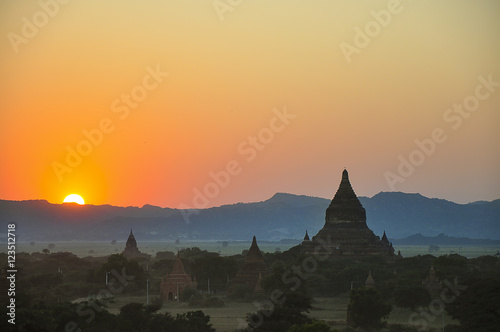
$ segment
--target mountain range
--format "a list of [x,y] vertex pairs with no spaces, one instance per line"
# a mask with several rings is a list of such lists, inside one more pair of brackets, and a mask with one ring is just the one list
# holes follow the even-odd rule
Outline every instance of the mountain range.
[[[302,239],[307,229],[310,236],[315,235],[324,225],[325,211],[331,200],[322,198],[282,193],[277,193],[266,201],[251,203],[240,203],[205,209],[188,211],[147,205],[140,207],[120,207],[105,205],[52,204],[43,200],[14,201],[0,200],[0,237],[6,238],[7,223],[16,223],[17,242],[42,241],[97,241],[126,240],[131,228],[139,241],[167,241],[179,238],[198,240],[249,240],[253,235],[262,240]],[[380,237],[385,230],[390,239],[399,239],[417,234],[428,237],[436,236],[440,234],[452,237],[500,240],[500,199],[489,202],[483,201],[465,204],[459,204],[442,199],[428,198],[421,195],[397,192],[382,192],[372,197],[358,197],[367,212],[367,225]]]

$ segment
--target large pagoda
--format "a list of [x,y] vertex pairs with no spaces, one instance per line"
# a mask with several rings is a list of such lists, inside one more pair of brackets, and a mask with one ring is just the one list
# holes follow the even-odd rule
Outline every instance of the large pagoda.
[[339,187],[335,195],[326,211],[324,227],[310,240],[302,243],[303,251],[311,254],[316,251],[327,252],[333,256],[394,256],[394,249],[387,239],[385,232],[382,240],[369,229],[366,223],[366,212],[356,195],[350,183],[347,170],[344,169]]

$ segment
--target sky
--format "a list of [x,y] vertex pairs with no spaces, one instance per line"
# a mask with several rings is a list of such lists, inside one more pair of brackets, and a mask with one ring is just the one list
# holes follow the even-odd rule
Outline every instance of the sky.
[[188,0],[136,1],[110,0],[53,0],[25,1],[5,0],[0,5],[0,179],[0,199],[13,200],[43,199],[60,204],[68,194],[80,194],[88,204],[197,208],[266,200],[277,192],[332,198],[337,190],[344,167],[349,171],[351,183],[358,196],[372,196],[382,191],[401,191],[463,203],[500,198],[500,43],[500,2],[493,0],[396,1]]

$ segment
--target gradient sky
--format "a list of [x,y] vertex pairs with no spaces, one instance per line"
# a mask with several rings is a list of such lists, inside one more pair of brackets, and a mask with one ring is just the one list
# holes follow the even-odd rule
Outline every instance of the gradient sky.
[[[43,199],[60,204],[66,195],[78,192],[89,204],[136,205],[150,204],[165,207],[194,206],[195,189],[202,191],[213,181],[209,174],[234,166],[227,185],[209,186],[212,191],[203,206],[265,200],[278,191],[331,198],[339,185],[343,168],[348,169],[356,194],[370,197],[381,191],[415,192],[460,203],[500,198],[500,87],[480,88],[479,76],[500,83],[500,1],[402,1],[378,31],[372,11],[386,10],[392,1],[323,1],[258,0],[246,1],[220,14],[211,0],[118,1],[78,0],[47,7],[51,15],[43,14],[41,4],[55,1],[5,1],[0,4],[0,135],[0,198],[10,200]],[[74,149],[86,139],[82,131],[98,128],[102,121],[112,128],[74,168],[58,177],[53,165],[66,164],[67,147]],[[156,68],[169,74],[157,81],[146,77],[147,96],[125,115],[121,95],[140,92],[145,76]],[[399,156],[407,160],[411,154],[420,164],[391,188],[386,178],[387,171],[398,176]],[[427,156],[419,152],[415,140],[428,140],[436,128],[441,128],[441,140]],[[471,102],[478,88],[482,97],[476,110],[460,114],[448,109],[467,100]],[[369,45],[362,45],[356,31],[372,27]],[[348,61],[340,45],[356,45],[360,46]],[[273,120],[283,110],[295,117],[284,122]],[[267,143],[252,148],[250,137],[259,135]]]

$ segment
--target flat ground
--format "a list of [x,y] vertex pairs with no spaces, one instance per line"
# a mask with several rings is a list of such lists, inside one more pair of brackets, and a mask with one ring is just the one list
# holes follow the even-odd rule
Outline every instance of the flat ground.
[[[160,312],[168,312],[174,316],[179,313],[183,313],[188,311],[201,310],[211,318],[211,323],[217,332],[234,332],[239,327],[245,326],[244,318],[247,313],[257,310],[256,304],[231,301],[223,297],[222,298],[225,302],[225,307],[217,308],[197,308],[189,307],[187,303],[171,302],[165,303]],[[345,322],[347,311],[347,305],[349,300],[347,296],[340,296],[333,298],[315,298],[313,302],[313,308],[309,314],[313,318],[326,321],[337,329],[342,330],[345,328]],[[394,307],[387,322],[394,324],[401,324],[410,325],[410,318],[413,313],[411,310]],[[138,302],[145,303],[145,297],[118,297],[114,303],[108,303],[108,310],[115,314],[119,313],[119,308],[128,303],[133,302]],[[426,316],[430,322],[428,326],[438,329],[442,326],[442,320],[444,317],[444,324],[456,323],[450,317],[445,314],[444,316]]]
[[[252,241],[230,242],[227,247],[223,247],[222,244],[216,241],[187,241],[176,244],[171,241],[169,242],[138,242],[139,251],[155,256],[158,251],[167,251],[177,252],[177,250],[189,247],[198,247],[203,250],[211,252],[217,252],[224,256],[239,254],[244,250],[248,250]],[[425,245],[407,245],[405,246],[395,246],[396,253],[399,249],[404,257],[409,257],[419,255],[431,254],[435,256],[456,253],[468,258],[472,258],[484,255],[494,255],[500,248],[496,246],[441,246],[439,251],[429,252],[429,246]],[[122,252],[125,246],[125,242],[118,242],[114,245],[108,242],[53,242],[54,248],[49,251],[53,252],[66,251],[71,252],[80,257],[92,256],[95,257],[100,257]],[[17,252],[40,252],[49,246],[49,242],[37,242],[32,245],[28,243],[17,243]],[[274,252],[278,249],[284,251],[295,245],[275,242],[268,242],[258,241],[259,247],[263,252]],[[1,249],[5,253],[6,247]]]

